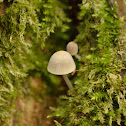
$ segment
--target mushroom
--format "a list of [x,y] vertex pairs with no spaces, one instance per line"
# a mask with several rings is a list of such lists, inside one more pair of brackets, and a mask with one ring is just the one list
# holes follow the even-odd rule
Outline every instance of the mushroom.
[[47,70],[51,73],[57,75],[62,75],[66,83],[69,88],[69,89],[73,88],[73,87],[69,79],[66,74],[70,73],[74,71],[76,67],[75,63],[72,57],[68,52],[64,51],[58,51],[54,53],[51,57],[48,64]]
[[81,57],[77,54],[78,52],[78,45],[74,42],[72,41],[68,43],[66,47],[67,52],[68,52],[73,56],[74,56],[79,59],[81,59]]

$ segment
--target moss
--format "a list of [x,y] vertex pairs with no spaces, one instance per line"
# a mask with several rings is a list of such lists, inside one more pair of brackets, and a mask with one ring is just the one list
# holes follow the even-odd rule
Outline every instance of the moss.
[[[37,70],[41,73],[43,72],[45,76],[47,76],[45,70],[40,70],[44,67],[46,67],[46,61],[43,62],[44,57],[41,59],[42,56],[44,51],[43,48],[45,45],[45,41],[49,38],[50,34],[54,32],[55,27],[65,28],[66,29],[67,27],[65,23],[70,21],[69,20],[65,15],[63,11],[59,6],[60,4],[61,3],[55,0],[21,0],[6,0],[2,3],[0,3],[0,88],[1,86],[0,93],[0,119],[1,121],[0,126],[4,125],[4,123],[9,125],[9,122],[7,121],[10,117],[12,112],[13,112],[13,105],[17,95],[20,95],[23,89],[23,84],[26,80],[29,74],[29,71]],[[44,63],[42,65],[41,62],[42,62]],[[58,11],[59,13],[56,12]]]
[[61,121],[55,123],[58,125],[63,125],[67,126],[71,125],[78,126],[94,126],[92,125],[103,126],[126,125],[126,106],[125,108],[126,103],[126,99],[125,94],[126,90],[125,85],[126,85],[123,78],[120,73],[124,66],[122,60],[123,58],[121,53],[119,54],[120,51],[125,54],[125,49],[120,47],[126,45],[121,36],[125,36],[125,32],[123,29],[123,18],[119,18],[117,15],[117,4],[113,8],[109,2],[110,1],[104,0],[99,1],[97,0],[93,0],[87,1],[83,0],[80,6],[81,10],[77,17],[81,20],[81,22],[78,28],[79,32],[75,40],[78,44],[80,49],[79,55],[81,55],[82,59],[79,65],[79,68],[81,71],[74,80],[74,88],[68,92],[68,96],[65,96],[60,99],[62,99],[59,103],[59,108],[52,109],[54,112],[53,116],[59,117]]

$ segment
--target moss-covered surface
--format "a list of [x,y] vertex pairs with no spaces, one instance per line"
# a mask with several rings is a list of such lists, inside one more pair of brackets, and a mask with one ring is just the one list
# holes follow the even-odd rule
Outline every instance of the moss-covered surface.
[[68,92],[68,96],[62,96],[58,108],[51,108],[55,112],[51,115],[61,119],[59,121],[55,121],[57,126],[68,126],[72,125],[77,126],[91,126],[95,125],[100,126],[109,126],[126,125],[126,84],[124,72],[125,70],[125,52],[126,50],[125,31],[123,27],[124,22],[124,18],[118,16],[117,5],[115,2],[113,5],[112,1],[104,0],[89,0],[91,1],[82,0],[82,4],[79,5],[81,10],[77,17],[82,21],[78,27],[79,33],[76,37],[75,42],[77,42],[80,50],[79,54],[83,58],[79,61],[79,68],[80,72],[77,75],[74,80],[74,88]]
[[[126,81],[125,77],[126,73],[125,67],[126,67],[125,61],[126,55],[125,56],[126,49],[125,17],[120,17],[125,14],[125,4],[122,4],[123,0],[82,0],[76,1],[60,0],[5,0],[0,3],[0,126],[54,126],[52,125],[63,126],[111,126],[126,125]],[[79,55],[83,58],[80,60],[74,59],[76,63],[77,67],[80,71],[73,76],[69,76],[74,86],[73,90],[68,90],[62,78],[48,73],[47,68],[48,61],[51,55],[56,51],[65,49],[67,42],[73,40],[79,44]],[[61,95],[60,99],[57,98]]]

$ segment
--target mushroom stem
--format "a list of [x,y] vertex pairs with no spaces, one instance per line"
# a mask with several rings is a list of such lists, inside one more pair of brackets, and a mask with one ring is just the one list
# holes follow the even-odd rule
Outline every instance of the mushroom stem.
[[80,57],[77,53],[75,56],[77,59],[81,59],[81,55]]
[[66,83],[70,90],[71,89],[73,88],[73,87],[68,77],[66,76],[68,75],[62,75]]

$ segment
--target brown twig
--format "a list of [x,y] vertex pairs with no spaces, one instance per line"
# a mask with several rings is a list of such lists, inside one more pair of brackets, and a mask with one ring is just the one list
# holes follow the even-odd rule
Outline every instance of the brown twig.
[[76,106],[70,110],[66,115],[60,122],[61,125],[63,122],[70,113],[75,110],[77,106]]
[[95,101],[91,100],[92,99],[88,96],[91,101],[95,104],[98,109],[99,109],[99,107]]
[[74,92],[69,90],[68,92],[71,92],[75,94],[79,94],[80,93]]
[[81,70],[74,70],[71,75],[73,76],[75,73],[75,72],[79,71],[83,71]]

